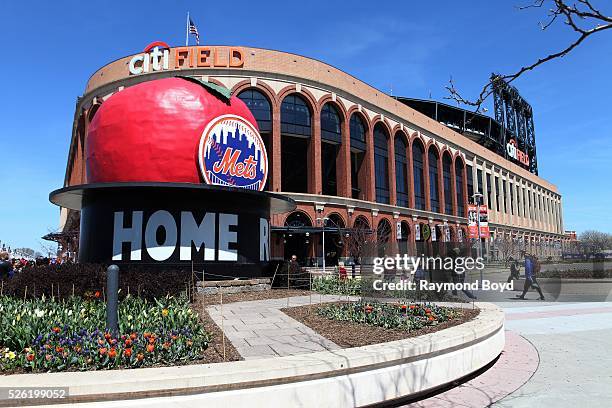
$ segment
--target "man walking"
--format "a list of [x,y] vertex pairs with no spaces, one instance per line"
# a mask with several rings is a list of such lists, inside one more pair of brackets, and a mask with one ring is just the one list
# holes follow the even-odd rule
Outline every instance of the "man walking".
[[522,294],[516,296],[520,299],[525,299],[525,295],[531,287],[536,289],[540,295],[540,300],[545,300],[544,296],[540,287],[537,282],[536,275],[539,269],[539,263],[536,257],[529,254],[525,254],[525,282]]

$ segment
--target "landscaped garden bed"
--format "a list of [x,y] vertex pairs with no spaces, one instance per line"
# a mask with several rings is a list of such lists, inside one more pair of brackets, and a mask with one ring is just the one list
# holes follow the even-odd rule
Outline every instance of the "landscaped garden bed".
[[339,302],[282,309],[284,313],[308,326],[319,334],[344,348],[355,347],[393,341],[433,332],[454,326],[471,320],[478,315],[479,309],[470,307],[460,308],[440,306],[432,304],[406,303],[398,302],[392,303],[360,302]]
[[152,300],[129,296],[119,302],[119,332],[115,335],[106,331],[106,305],[100,298],[100,291],[92,292],[91,298],[72,297],[60,300],[53,298],[27,299],[5,296],[0,297],[0,373],[24,372],[91,370],[185,364],[202,359],[210,340],[210,334],[205,331],[197,314],[191,308],[187,298],[169,296]]

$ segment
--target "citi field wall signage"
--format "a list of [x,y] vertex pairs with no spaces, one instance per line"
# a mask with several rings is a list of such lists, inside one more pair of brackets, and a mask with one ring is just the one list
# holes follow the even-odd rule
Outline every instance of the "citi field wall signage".
[[202,46],[177,47],[171,48],[168,44],[158,41],[148,45],[144,50],[142,54],[138,54],[132,57],[128,64],[128,68],[130,75],[137,75],[159,71],[186,69],[211,67],[216,68],[242,68],[244,65],[244,50],[240,47],[224,47]]
[[479,207],[475,205],[468,205],[468,238],[473,239],[479,239],[478,222],[480,217],[480,238],[489,238],[490,234],[488,223],[488,210],[487,206],[483,205],[480,206],[480,213],[478,210]]
[[529,166],[530,160],[528,154],[518,149],[516,141],[517,140],[511,139],[506,146],[507,153],[509,157],[519,162],[525,166]]

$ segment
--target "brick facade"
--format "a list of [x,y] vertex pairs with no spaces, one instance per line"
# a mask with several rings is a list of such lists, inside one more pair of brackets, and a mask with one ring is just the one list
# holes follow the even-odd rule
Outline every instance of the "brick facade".
[[[396,223],[405,222],[409,229],[409,241],[414,242],[414,227],[417,222],[449,226],[451,237],[458,237],[457,229],[466,229],[466,213],[459,214],[456,190],[456,167],[463,171],[462,184],[464,210],[467,210],[467,177],[476,177],[476,168],[482,170],[483,202],[487,202],[485,183],[488,173],[493,183],[515,183],[523,198],[530,196],[529,200],[521,200],[523,211],[505,211],[497,206],[497,202],[508,204],[509,187],[499,199],[495,188],[491,188],[490,226],[493,231],[504,236],[521,235],[527,242],[560,240],[563,232],[561,198],[555,186],[463,136],[404,105],[387,95],[343,72],[319,61],[287,53],[244,47],[245,62],[241,68],[202,68],[181,70],[181,75],[191,75],[227,87],[236,95],[247,89],[256,89],[268,99],[271,108],[272,130],[268,154],[271,158],[269,189],[274,192],[286,193],[298,202],[298,209],[310,219],[311,225],[317,226],[317,219],[337,214],[347,227],[351,227],[358,216],[364,216],[373,230],[383,219],[390,222],[392,239],[396,239]],[[124,57],[102,68],[91,77],[84,96],[78,101],[65,181],[65,186],[86,183],[84,148],[88,125],[100,104],[112,94],[138,82],[175,75],[176,71],[163,71],[135,76],[128,74],[127,65],[130,57]],[[281,191],[282,167],[281,104],[286,96],[297,93],[308,105],[311,115],[311,135],[307,154],[308,160],[307,195]],[[340,116],[342,137],[336,163],[337,196],[331,197],[322,195],[323,188],[321,154],[321,110],[328,103],[333,105]],[[366,144],[365,163],[359,175],[359,183],[363,188],[361,200],[352,199],[351,161],[349,121],[352,115],[359,115],[366,126]],[[387,142],[390,204],[376,204],[376,197],[373,131],[378,123],[386,130]],[[395,137],[405,138],[409,207],[397,207],[395,148]],[[424,146],[423,163],[425,210],[415,210],[412,146],[417,141]],[[436,152],[439,212],[431,212],[429,151]],[[444,214],[445,204],[443,164],[446,157],[451,161],[451,214]],[[288,214],[274,215],[272,221],[273,226],[283,226]],[[466,164],[474,165],[474,174],[467,174]],[[271,242],[276,252],[280,251],[279,242]],[[512,197],[512,205],[517,205],[519,197]],[[169,66],[175,67],[173,59]]]

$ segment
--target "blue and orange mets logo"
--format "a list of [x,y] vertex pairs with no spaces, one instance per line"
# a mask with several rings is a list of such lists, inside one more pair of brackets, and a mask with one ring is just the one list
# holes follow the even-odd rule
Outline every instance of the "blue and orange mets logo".
[[220,116],[212,120],[206,127],[200,139],[199,154],[200,171],[207,184],[227,186],[242,188],[261,191],[264,189],[268,171],[268,163],[266,150],[263,142],[256,128],[249,122],[240,116],[228,114]]

